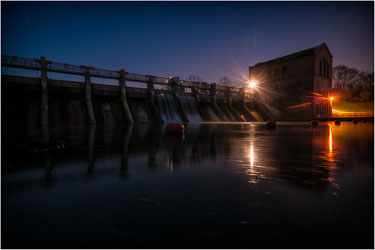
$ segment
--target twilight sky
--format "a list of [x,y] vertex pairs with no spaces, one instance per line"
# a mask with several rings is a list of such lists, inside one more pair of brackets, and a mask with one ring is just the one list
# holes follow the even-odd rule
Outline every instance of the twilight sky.
[[123,68],[132,73],[149,74],[160,76],[175,76],[186,77],[191,74],[196,75],[209,82],[218,82],[220,77],[226,75],[235,84],[240,84],[241,78],[248,75],[248,67],[260,61],[264,61],[298,51],[313,47],[326,42],[334,57],[334,65],[342,64],[364,70],[373,71],[374,39],[374,9],[373,2],[7,2],[1,1],[1,36],[1,54],[31,58],[43,56],[52,61],[91,66],[115,70]]

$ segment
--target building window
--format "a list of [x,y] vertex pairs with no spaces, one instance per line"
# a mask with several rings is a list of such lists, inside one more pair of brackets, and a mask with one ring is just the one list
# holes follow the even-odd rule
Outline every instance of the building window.
[[274,71],[274,79],[275,81],[279,80],[280,76],[280,72],[279,68],[275,68]]
[[322,58],[320,61],[320,68],[319,75],[322,76]]
[[320,58],[319,71],[319,75],[325,77],[329,78],[330,71],[329,66],[329,64],[325,57],[324,56],[321,60]]
[[267,72],[267,76],[266,76],[268,81],[271,81],[272,79],[272,69],[268,69]]
[[287,79],[288,77],[288,70],[287,66],[283,66],[282,69],[282,79]]

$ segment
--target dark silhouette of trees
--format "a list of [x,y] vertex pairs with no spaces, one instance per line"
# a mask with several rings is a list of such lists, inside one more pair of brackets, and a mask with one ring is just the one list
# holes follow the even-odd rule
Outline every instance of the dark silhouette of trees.
[[364,71],[360,71],[355,68],[349,68],[344,65],[338,65],[333,68],[333,72],[332,79],[335,95],[339,97],[343,101],[373,101],[374,97],[374,73]]
[[191,82],[203,82],[203,81],[199,76],[193,75],[190,75],[184,79]]
[[219,84],[225,86],[231,86],[231,83],[228,77],[226,76],[224,76],[219,79]]

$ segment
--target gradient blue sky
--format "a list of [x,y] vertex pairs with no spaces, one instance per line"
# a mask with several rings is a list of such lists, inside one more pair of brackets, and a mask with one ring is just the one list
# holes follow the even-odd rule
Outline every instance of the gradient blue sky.
[[313,47],[326,42],[334,57],[334,65],[343,64],[364,70],[373,71],[374,39],[374,9],[373,2],[6,2],[2,1],[1,54],[32,58],[45,57],[50,60],[80,65],[87,65],[114,70],[124,68],[129,72],[162,76],[178,76],[185,77],[191,74],[196,75],[209,82],[217,82],[220,77],[226,75],[235,83],[240,83],[241,74],[248,76],[248,67],[260,61],[264,61],[298,51]]

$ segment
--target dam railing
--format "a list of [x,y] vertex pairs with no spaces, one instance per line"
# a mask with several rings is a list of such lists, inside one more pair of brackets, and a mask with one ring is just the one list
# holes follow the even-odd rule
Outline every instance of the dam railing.
[[[74,65],[66,63],[62,63],[45,60],[44,58],[36,59],[32,59],[13,56],[1,55],[1,65],[4,67],[17,68],[35,70],[43,70],[40,61],[44,59],[46,64],[45,68],[47,72],[61,73],[66,74],[79,75],[83,76],[88,73],[91,77],[95,77],[109,79],[121,79],[120,71],[96,68],[94,67],[79,65]],[[179,88],[195,88],[199,91],[205,92],[211,88],[211,84],[204,82],[196,82],[174,78],[139,74],[129,72],[125,72],[125,80],[128,81],[146,83],[152,81],[153,84],[165,85],[170,86],[173,82],[177,83]],[[223,94],[219,93],[229,90],[235,95],[240,92],[240,88],[236,87],[216,85],[216,91],[221,95]],[[249,97],[249,93],[246,89],[245,92],[246,97]]]

